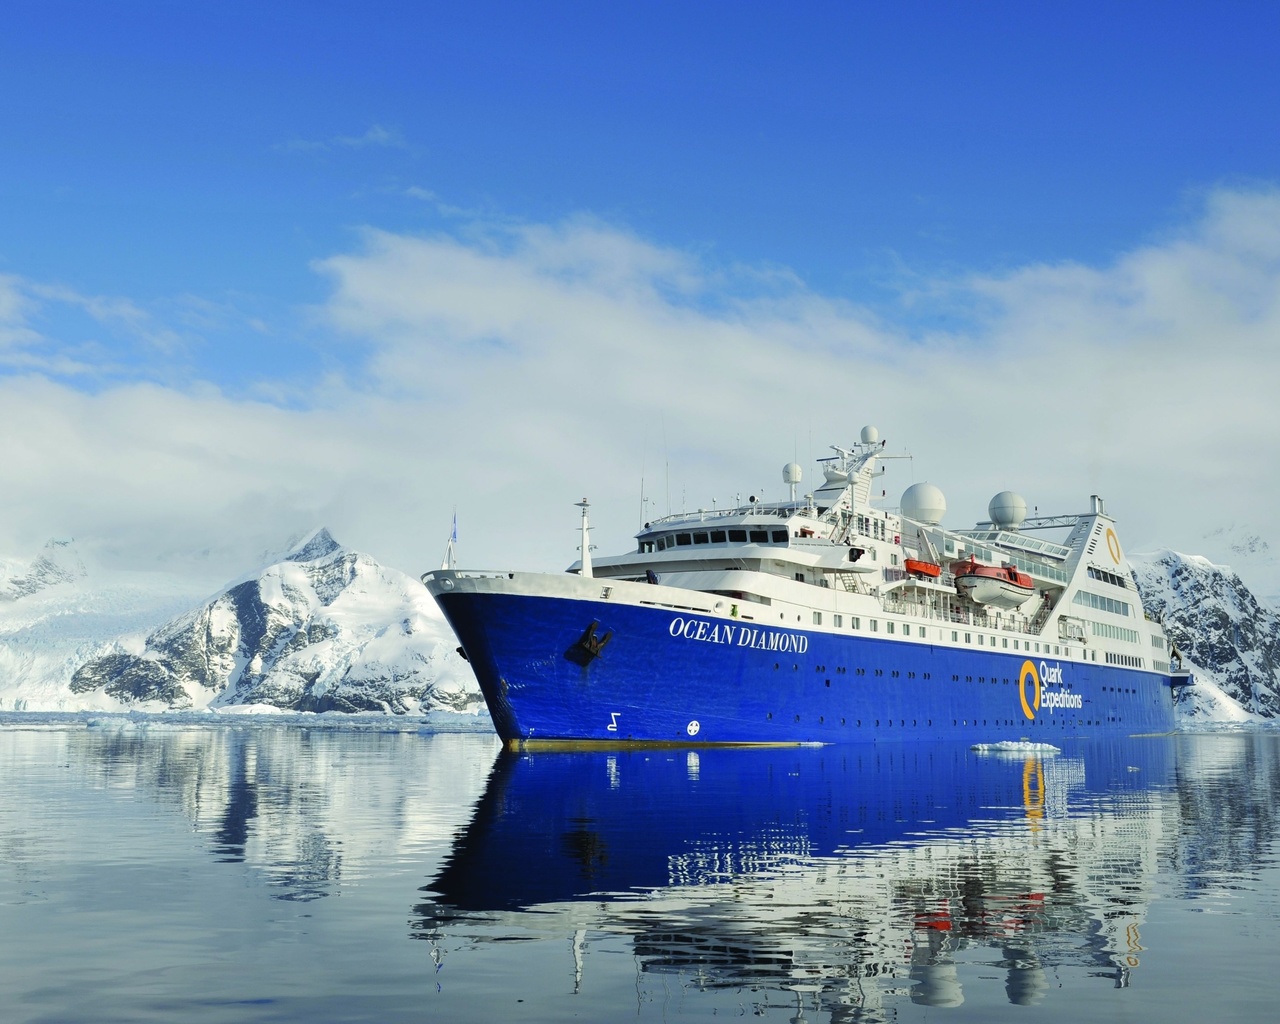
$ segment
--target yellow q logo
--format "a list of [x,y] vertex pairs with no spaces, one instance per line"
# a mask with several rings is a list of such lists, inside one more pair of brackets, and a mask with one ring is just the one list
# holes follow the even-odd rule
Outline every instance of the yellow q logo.
[[[1029,719],[1034,719],[1041,702],[1041,681],[1034,663],[1030,660],[1026,660],[1022,667],[1019,682],[1020,699],[1024,714]],[[1029,703],[1027,697],[1027,682],[1029,676],[1034,684],[1034,699]]]
[[1113,529],[1108,528],[1105,535],[1108,551],[1115,564],[1119,565],[1121,562],[1121,551],[1117,536]]

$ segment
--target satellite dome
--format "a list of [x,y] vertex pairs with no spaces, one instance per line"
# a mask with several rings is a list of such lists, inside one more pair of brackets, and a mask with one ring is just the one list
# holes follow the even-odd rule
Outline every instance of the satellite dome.
[[861,441],[865,444],[874,444],[878,442],[880,438],[878,430],[875,426],[868,425],[861,429]]
[[1011,491],[1002,491],[993,497],[989,503],[988,510],[992,522],[996,527],[1015,530],[1023,523],[1027,515],[1027,502],[1021,495]]
[[900,502],[901,514],[907,518],[926,525],[935,526],[941,523],[947,509],[945,497],[940,489],[931,483],[922,482],[911,485],[903,494]]
[[801,482],[802,478],[802,469],[797,463],[791,462],[783,467],[783,481],[787,484],[797,484]]

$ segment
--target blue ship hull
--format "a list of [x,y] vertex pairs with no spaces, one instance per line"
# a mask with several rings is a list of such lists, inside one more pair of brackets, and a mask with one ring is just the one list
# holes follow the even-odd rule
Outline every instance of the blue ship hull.
[[1048,742],[1069,738],[1167,732],[1174,728],[1174,693],[1169,675],[1053,656],[1038,652],[967,648],[765,624],[661,607],[493,591],[437,594],[437,599],[477,677],[500,737],[512,743],[566,742],[706,744],[818,743],[953,740],[975,743],[1025,739]]

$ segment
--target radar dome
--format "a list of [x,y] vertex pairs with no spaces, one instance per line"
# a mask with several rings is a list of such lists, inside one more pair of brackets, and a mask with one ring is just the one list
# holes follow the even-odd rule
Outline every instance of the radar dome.
[[783,481],[787,484],[797,484],[801,482],[802,478],[802,471],[800,465],[793,462],[783,466]]
[[878,442],[880,438],[878,430],[875,426],[868,425],[861,429],[861,441],[865,444],[874,444]]
[[939,488],[926,481],[911,485],[903,494],[900,503],[901,512],[903,516],[920,523],[933,526],[940,524],[947,510],[945,497]]
[[1027,502],[1021,495],[1011,491],[1002,491],[991,499],[988,510],[992,522],[996,527],[1015,530],[1023,523],[1027,515]]

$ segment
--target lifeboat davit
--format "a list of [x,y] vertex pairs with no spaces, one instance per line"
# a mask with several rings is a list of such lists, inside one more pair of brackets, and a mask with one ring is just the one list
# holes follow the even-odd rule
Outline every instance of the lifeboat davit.
[[955,585],[958,592],[968,597],[976,603],[1001,608],[1013,608],[1021,604],[1034,594],[1034,585],[1031,577],[1008,564],[998,567],[981,564],[972,555],[964,560],[952,563],[951,570],[955,577]]
[[905,560],[905,569],[908,574],[936,579],[941,575],[941,567],[933,563],[909,558]]

